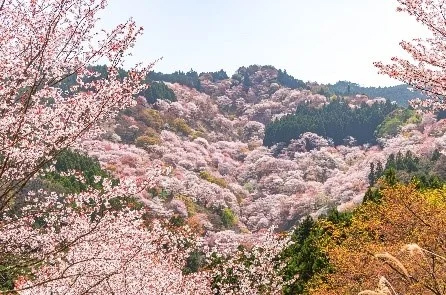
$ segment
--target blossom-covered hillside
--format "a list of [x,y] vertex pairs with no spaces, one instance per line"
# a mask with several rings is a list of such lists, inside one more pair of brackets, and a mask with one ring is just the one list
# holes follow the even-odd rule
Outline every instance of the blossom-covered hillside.
[[165,83],[175,93],[176,102],[160,99],[154,104],[149,104],[144,97],[139,97],[137,106],[124,111],[108,127],[108,131],[102,140],[84,142],[84,148],[89,154],[98,158],[104,168],[118,175],[142,174],[147,168],[159,166],[170,167],[170,174],[157,177],[158,188],[144,193],[144,201],[160,215],[182,219],[202,231],[214,231],[231,230],[242,233],[252,232],[275,225],[282,229],[288,228],[308,214],[321,214],[331,207],[348,208],[361,202],[367,188],[370,163],[379,161],[384,162],[389,154],[409,150],[416,153],[430,153],[437,147],[441,149],[445,143],[442,137],[434,137],[439,125],[432,116],[425,115],[418,123],[405,126],[400,134],[395,137],[378,139],[379,144],[355,145],[354,140],[346,140],[344,144],[335,146],[331,140],[310,132],[304,133],[287,143],[279,143],[269,148],[262,145],[266,126],[273,121],[293,113],[299,104],[319,109],[336,99],[341,99],[353,109],[384,102],[382,98],[371,98],[359,95],[348,97],[327,97],[303,87],[293,89],[282,85],[278,80],[279,71],[272,67],[249,66],[240,68],[232,78],[217,80],[210,74],[200,74],[200,91],[177,83]]

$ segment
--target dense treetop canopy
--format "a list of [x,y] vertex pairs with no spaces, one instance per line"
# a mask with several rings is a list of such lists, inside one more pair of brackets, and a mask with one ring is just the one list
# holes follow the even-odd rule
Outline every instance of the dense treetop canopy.
[[387,115],[397,108],[388,101],[385,103],[376,103],[371,106],[364,104],[357,108],[351,108],[344,100],[336,99],[319,109],[313,108],[306,105],[299,105],[294,114],[286,116],[269,124],[266,128],[264,142],[265,145],[270,146],[280,142],[288,142],[293,139],[297,139],[302,134],[306,132],[312,132],[327,138],[331,138],[335,145],[344,144],[348,137],[353,137],[358,144],[370,143],[374,143],[376,139],[375,134],[375,130],[383,121]]

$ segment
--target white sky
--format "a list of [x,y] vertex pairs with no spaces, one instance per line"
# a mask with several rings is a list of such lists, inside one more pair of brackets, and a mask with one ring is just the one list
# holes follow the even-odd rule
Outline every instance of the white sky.
[[392,56],[405,56],[398,44],[401,40],[408,40],[426,35],[426,31],[409,16],[396,12],[396,0],[109,0],[110,4],[102,16],[102,26],[109,28],[131,17],[146,30],[144,35],[140,37],[128,62],[132,64],[138,62],[149,62],[163,56],[163,60],[157,63],[154,70],[168,73],[178,70],[188,71],[191,67],[198,72],[213,71],[224,69],[230,77],[238,67],[254,64],[269,65],[285,69],[298,79],[323,83],[334,83],[340,80],[348,80],[366,86],[383,86],[399,84],[399,82],[378,74],[372,63],[376,61],[389,61]]

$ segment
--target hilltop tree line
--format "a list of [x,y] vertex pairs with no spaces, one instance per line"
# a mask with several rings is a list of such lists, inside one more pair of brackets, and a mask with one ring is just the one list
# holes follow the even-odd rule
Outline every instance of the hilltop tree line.
[[[167,74],[160,72],[150,71],[146,77],[144,82],[151,86],[139,95],[146,97],[148,103],[153,104],[159,99],[171,101],[176,101],[175,93],[163,82],[176,83],[201,91],[201,86],[200,77],[205,74],[209,74],[212,78],[213,83],[230,78],[223,69],[214,72],[198,73],[192,69],[186,72],[181,71],[177,71],[173,73]],[[271,66],[266,66],[250,65],[252,66],[239,68],[236,73],[231,78],[238,81],[247,89],[253,85],[250,76],[259,70],[263,70],[268,68],[275,69]],[[287,71],[278,69],[277,78],[275,82],[285,87],[293,89],[308,89],[307,85],[301,80],[295,78],[287,73]],[[103,65],[90,66],[90,69],[98,73],[98,77],[89,77],[88,81],[83,82],[91,82],[95,80],[106,79],[108,78],[107,66]],[[77,75],[73,74],[59,84],[60,88],[67,93],[70,87],[76,84]],[[128,73],[123,68],[118,69],[120,79],[127,77]]]
[[[370,97],[383,97],[391,101],[395,101],[400,105],[407,106],[409,100],[416,98],[427,98],[421,92],[410,90],[409,86],[404,84],[395,86],[385,87],[363,87],[358,84],[347,81],[340,81],[332,85],[328,85],[327,92],[322,94],[329,96],[333,95],[344,96],[349,96],[359,94],[364,94]],[[229,77],[223,69],[213,72],[199,73],[191,69],[187,72],[181,71],[177,71],[169,74],[151,71],[146,77],[145,82],[158,88],[148,99],[149,103],[153,103],[157,99],[165,99],[171,101],[175,101],[174,94],[169,92],[163,84],[163,82],[176,83],[201,91],[201,85],[199,77],[205,74],[211,74],[213,82],[229,79]],[[250,76],[259,70],[274,69],[272,66],[264,66],[252,65],[247,67],[241,67],[237,71],[231,78],[240,82],[246,88],[252,87],[252,82]],[[293,89],[309,89],[305,82],[294,77],[285,70],[278,69],[276,81],[281,86]],[[104,65],[91,66],[91,69],[100,73],[100,77],[90,77],[90,80],[106,78],[108,68]],[[74,74],[59,84],[60,86],[65,91],[76,82],[76,75]],[[122,79],[127,76],[127,72],[123,69],[119,69],[119,75]],[[144,93],[145,96],[150,93]],[[161,87],[164,90],[160,91]]]
[[199,90],[201,89],[201,86],[198,73],[192,69],[187,72],[177,71],[171,74],[166,74],[159,72],[150,72],[146,78],[146,82],[157,81],[162,81],[172,83],[177,83]]
[[340,99],[336,99],[319,109],[314,108],[304,104],[298,106],[294,114],[288,115],[267,125],[265,132],[264,145],[269,146],[282,142],[288,143],[293,139],[297,139],[302,134],[306,132],[311,132],[327,138],[331,138],[336,145],[343,144],[348,137],[353,137],[358,144],[371,143],[375,143],[375,129],[381,124],[388,114],[398,108],[389,101],[385,103],[376,103],[370,106],[362,104],[360,108],[351,109],[346,102]]
[[358,84],[347,81],[339,81],[333,85],[329,85],[329,92],[332,94],[344,96],[349,96],[359,94],[364,94],[370,97],[382,97],[388,99],[388,100],[397,102],[399,105],[406,106],[408,105],[408,101],[417,98],[426,98],[426,96],[419,91],[412,91],[408,84],[403,84],[394,86],[384,87],[363,87]]
[[288,74],[286,70],[283,70],[283,72],[280,68],[278,71],[277,81],[280,85],[293,89],[308,89],[308,86],[301,80],[295,78],[291,75]]
[[[159,99],[171,101],[176,101],[176,94],[163,82],[180,83],[193,88],[195,84],[199,86],[198,75],[192,70],[186,73],[180,72],[175,72],[175,73],[166,75],[161,73],[149,72],[144,82],[151,86],[139,94],[145,97],[148,103],[153,104]],[[83,79],[85,83],[89,83],[103,79],[108,79],[108,68],[104,65],[90,66],[90,70],[98,73],[98,76],[92,76],[87,79]],[[59,87],[67,94],[71,94],[70,87],[76,85],[77,75],[73,74],[66,79],[59,83]],[[118,74],[121,81],[129,75],[123,68],[118,69]]]

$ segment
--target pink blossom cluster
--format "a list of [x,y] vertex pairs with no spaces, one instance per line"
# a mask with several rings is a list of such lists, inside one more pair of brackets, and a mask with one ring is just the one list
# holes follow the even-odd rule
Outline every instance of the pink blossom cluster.
[[[379,160],[384,163],[389,154],[407,150],[418,151],[417,145],[423,143],[423,147],[430,143],[428,129],[438,130],[433,127],[435,119],[426,114],[421,125],[412,127],[406,126],[400,137],[382,140],[383,149],[376,147],[354,147],[342,146],[334,147],[331,142],[314,134],[305,134],[299,139],[293,141],[276,156],[272,155],[273,150],[251,144],[261,137],[262,124],[255,121],[245,121],[244,130],[253,136],[239,137],[241,141],[216,141],[217,138],[199,137],[195,139],[165,130],[160,133],[161,143],[145,151],[139,150],[141,159],[157,159],[167,166],[174,167],[173,173],[162,178],[158,183],[173,195],[185,195],[201,205],[212,209],[229,207],[239,216],[239,227],[256,230],[274,225],[285,226],[294,222],[306,214],[325,208],[346,203],[351,204],[359,203],[368,185],[367,177],[370,164]],[[165,205],[183,216],[187,216],[184,202],[176,199],[173,204],[165,204],[157,199],[158,212]],[[203,171],[208,171],[217,177],[225,179],[228,187],[222,187],[202,179],[198,174]],[[182,92],[178,97],[187,97],[190,104],[198,94],[198,101],[209,98],[190,89],[191,94],[187,95],[187,88],[178,85]],[[142,160],[132,166],[140,168],[150,164]],[[243,119],[233,119],[234,126],[243,125]],[[121,169],[132,171],[125,163],[117,164]],[[218,132],[223,139],[232,137]],[[207,219],[201,221],[211,228]],[[126,151],[123,146],[116,151]],[[108,162],[102,157],[105,167]],[[99,142],[95,148],[102,148]],[[167,102],[164,110],[169,110]],[[97,150],[96,155],[104,153]]]
[[[273,232],[272,228],[258,236],[254,244],[244,244],[242,248],[227,253],[217,252],[216,256],[224,259],[224,263],[215,270],[214,274],[219,277],[216,286],[221,294],[244,294],[248,295],[261,294],[281,294],[284,286],[293,282],[293,280],[285,282],[279,274],[285,268],[285,262],[276,260],[281,250],[291,243],[288,237],[278,238]],[[241,263],[242,259],[251,260],[253,263]]]
[[[9,0],[0,5],[0,45],[2,74],[0,83],[0,260],[13,259],[7,270],[22,267],[29,272],[15,279],[15,291],[25,294],[211,294],[211,278],[220,273],[205,269],[186,276],[183,269],[190,252],[206,245],[186,227],[172,229],[152,214],[172,207],[179,211],[188,210],[184,201],[176,197],[164,204],[161,196],[148,196],[150,189],[161,187],[177,195],[186,195],[207,208],[231,208],[239,217],[243,215],[240,203],[250,192],[237,182],[237,170],[244,165],[243,157],[256,150],[255,146],[229,139],[257,137],[257,143],[263,134],[263,124],[249,119],[231,119],[221,113],[211,98],[177,85],[171,85],[179,98],[178,102],[168,104],[160,102],[158,107],[162,115],[184,119],[196,132],[202,123],[210,131],[208,140],[198,136],[193,140],[164,129],[160,135],[161,145],[145,150],[119,143],[119,136],[110,136],[116,142],[97,140],[104,126],[111,130],[110,121],[119,111],[136,105],[135,97],[148,86],[141,83],[152,65],[133,67],[123,79],[117,74],[124,57],[142,31],[131,20],[108,32],[95,29],[99,12],[106,7],[106,0],[43,0],[23,1]],[[49,171],[54,171],[53,160],[64,148],[85,149],[119,179],[119,185],[103,178],[101,190],[91,188],[76,194],[64,194],[27,187],[30,181]],[[239,294],[253,294],[262,287],[270,288],[272,294],[280,291],[283,282],[271,262],[282,249],[287,240],[279,240],[272,233],[249,249],[255,260],[253,267],[236,266],[231,255],[223,265],[226,269],[233,268],[239,276]],[[90,65],[104,60],[109,68],[106,78],[91,69]],[[246,97],[248,103],[258,102],[264,86],[251,90]],[[140,121],[127,114],[128,129],[132,132],[141,129]],[[80,172],[70,171],[63,175],[75,175],[79,181],[84,181]],[[67,79],[76,79],[75,85],[62,89]],[[133,196],[147,206],[138,210],[138,202],[132,204]],[[252,79],[264,79],[263,73],[256,73]],[[222,292],[229,291],[230,286],[220,285]],[[117,200],[125,203],[121,208],[115,208]],[[182,120],[179,126],[189,132]]]
[[444,21],[445,9],[444,4],[442,0],[398,0],[399,4],[398,11],[406,13],[414,17],[420,23],[428,29],[428,36],[424,38],[416,38],[410,42],[406,41],[400,42],[400,45],[405,52],[409,54],[409,59],[396,57],[392,57],[390,64],[385,64],[381,62],[376,62],[375,66],[379,69],[380,73],[384,74],[410,85],[414,88],[421,90],[431,98],[424,100],[416,99],[410,103],[412,107],[423,110],[433,111],[444,109],[444,96],[446,92],[445,75],[445,71],[446,65],[444,61],[445,46],[444,41],[444,37],[446,33],[446,26]]
[[[35,279],[18,281],[15,288],[22,294],[82,294],[86,293],[103,294],[119,293],[132,294],[210,294],[208,274],[204,273],[184,276],[182,270],[189,251],[185,246],[186,242],[190,243],[196,241],[188,232],[170,231],[158,221],[154,220],[148,224],[143,218],[144,211],[127,209],[118,211],[113,210],[109,201],[116,196],[137,192],[133,182],[127,182],[117,186],[105,183],[104,192],[92,191],[64,197],[68,203],[60,202],[61,196],[41,191],[29,193],[30,204],[22,209],[26,216],[14,221],[6,222],[2,227],[2,235],[0,240],[3,250],[14,256],[29,252],[29,260],[36,265]],[[44,218],[46,226],[41,230],[35,230],[34,220],[39,217]],[[97,213],[97,206],[88,206],[86,202],[102,204],[102,214]]]

